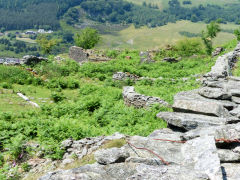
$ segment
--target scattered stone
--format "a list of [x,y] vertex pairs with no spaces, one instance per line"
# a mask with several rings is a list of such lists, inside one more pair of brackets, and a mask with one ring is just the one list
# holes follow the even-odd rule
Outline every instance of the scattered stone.
[[139,78],[139,76],[133,74],[121,72],[118,72],[114,74],[112,78],[114,79],[112,80],[118,80],[122,81],[128,79],[135,81],[137,81]]
[[104,149],[96,151],[94,154],[96,161],[100,164],[105,164],[103,165],[109,164],[125,162],[126,159],[130,156],[129,153],[126,152],[119,148],[112,148],[110,149]]

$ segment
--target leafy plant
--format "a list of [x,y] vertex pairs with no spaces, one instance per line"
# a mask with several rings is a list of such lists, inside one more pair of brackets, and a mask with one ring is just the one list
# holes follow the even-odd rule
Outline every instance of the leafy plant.
[[74,40],[76,45],[85,49],[90,49],[94,47],[100,40],[100,37],[97,30],[87,27],[88,28],[84,28],[86,29],[81,30],[80,34],[76,34]]

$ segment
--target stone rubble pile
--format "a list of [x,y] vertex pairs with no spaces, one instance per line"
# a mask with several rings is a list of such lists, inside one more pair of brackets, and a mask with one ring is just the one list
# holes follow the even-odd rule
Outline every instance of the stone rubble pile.
[[0,58],[0,64],[7,65],[22,65],[24,64],[29,65],[36,64],[43,61],[47,61],[47,59],[42,57],[39,57],[31,55],[27,55],[25,56],[21,59],[15,58]]
[[[174,112],[160,112],[157,117],[165,120],[168,124],[168,128],[155,131],[147,137],[135,136],[119,136],[119,138],[124,138],[127,143],[123,146],[119,148],[101,149],[97,149],[93,151],[96,163],[82,166],[77,168],[66,170],[60,170],[43,175],[39,180],[75,180],[79,179],[90,180],[100,180],[104,179],[109,180],[224,180],[240,180],[240,82],[240,78],[235,77],[231,77],[231,70],[234,66],[236,59],[240,54],[240,43],[233,52],[219,57],[215,65],[209,73],[204,76],[203,81],[203,87],[199,89],[191,91],[178,93],[175,97],[173,107]],[[136,93],[133,87],[125,87],[123,94],[124,99],[127,105],[134,105],[137,107],[146,107],[146,100],[151,98]],[[73,147],[72,142],[64,142],[69,146]],[[140,101],[135,104],[136,99]]]

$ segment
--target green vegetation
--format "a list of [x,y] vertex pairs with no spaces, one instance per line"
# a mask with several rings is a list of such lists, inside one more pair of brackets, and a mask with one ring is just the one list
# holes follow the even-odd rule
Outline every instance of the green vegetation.
[[216,22],[215,21],[211,22],[208,26],[207,24],[207,29],[206,31],[202,31],[202,39],[205,45],[207,54],[210,55],[211,55],[213,49],[213,45],[211,44],[213,44],[212,39],[216,37],[219,32],[221,31],[220,28],[219,24]]
[[77,33],[75,39],[75,44],[79,47],[81,47],[85,49],[91,49],[99,42],[100,38],[99,34],[98,34],[97,30],[90,28],[86,28],[82,30],[81,31],[78,35]]
[[38,36],[36,41],[39,45],[40,46],[43,53],[44,54],[50,54],[50,53],[54,47],[55,46],[60,42],[60,40],[54,39],[50,39],[45,35],[42,35]]

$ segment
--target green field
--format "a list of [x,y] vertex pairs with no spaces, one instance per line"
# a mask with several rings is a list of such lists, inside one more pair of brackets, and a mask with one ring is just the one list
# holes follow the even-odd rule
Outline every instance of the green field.
[[[235,3],[239,3],[239,0],[190,0],[192,1],[192,5],[185,5],[186,7],[193,6],[197,6],[201,4],[205,5],[208,4],[221,5],[221,6],[225,4]],[[132,2],[136,4],[142,5],[143,2],[150,3],[158,5],[160,9],[163,9],[168,7],[168,4],[169,0],[128,0],[126,1]],[[186,0],[179,0],[181,3]]]
[[[151,49],[156,48],[163,47],[168,44],[174,44],[177,40],[186,38],[178,33],[181,31],[185,31],[193,33],[199,33],[206,28],[206,24],[201,22],[195,23],[188,21],[180,21],[176,23],[170,23],[167,25],[155,28],[150,28],[144,27],[136,29],[134,26],[130,26],[130,27],[112,35],[111,34],[103,35],[101,43],[97,46],[101,49],[108,48],[116,48],[145,49]],[[220,32],[217,37],[214,41],[214,45],[221,45],[225,43],[234,38],[234,34],[225,32]],[[233,24],[221,24],[221,28],[225,30],[234,30],[240,26]]]

